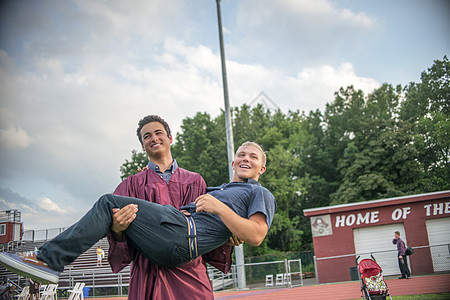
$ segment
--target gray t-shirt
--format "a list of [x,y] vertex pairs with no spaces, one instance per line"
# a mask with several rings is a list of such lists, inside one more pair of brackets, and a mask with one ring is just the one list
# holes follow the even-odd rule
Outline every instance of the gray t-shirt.
[[[216,187],[207,188],[207,193],[215,197],[219,200],[224,203],[240,216],[247,219],[254,214],[258,212],[263,213],[266,217],[266,221],[269,228],[271,226],[276,207],[276,202],[274,196],[258,182],[249,178],[246,182],[233,182]],[[199,252],[208,252],[227,242],[232,233],[229,230],[222,221],[218,215],[203,212],[199,213],[192,213],[192,218],[194,219],[196,227]]]

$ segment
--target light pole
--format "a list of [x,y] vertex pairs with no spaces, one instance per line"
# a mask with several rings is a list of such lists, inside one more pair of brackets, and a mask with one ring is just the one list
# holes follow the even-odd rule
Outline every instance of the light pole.
[[[216,0],[218,20],[219,36],[221,57],[222,69],[223,87],[225,107],[225,121],[227,144],[227,151],[228,161],[229,177],[230,183],[233,178],[233,174],[232,163],[234,156],[234,146],[229,102],[225,58],[222,27],[220,4],[220,0]],[[244,262],[243,245],[235,246],[235,253],[237,269],[238,287],[240,289],[246,288],[246,282]]]

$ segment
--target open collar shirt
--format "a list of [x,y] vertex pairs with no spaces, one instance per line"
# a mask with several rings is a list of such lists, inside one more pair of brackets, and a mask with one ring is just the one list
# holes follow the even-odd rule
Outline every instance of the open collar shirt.
[[178,166],[178,165],[175,159],[174,158],[173,162],[169,168],[163,172],[161,172],[160,167],[151,161],[149,161],[148,166],[149,169],[154,171],[159,175],[168,183],[172,175],[176,170]]

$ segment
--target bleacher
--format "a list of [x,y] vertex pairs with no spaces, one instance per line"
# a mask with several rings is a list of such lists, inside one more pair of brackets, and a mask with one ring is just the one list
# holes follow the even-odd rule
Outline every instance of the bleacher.
[[[107,253],[109,246],[107,239],[105,238],[98,242],[75,260],[74,262],[65,267],[65,271],[61,274],[58,289],[62,290],[72,288],[76,282],[84,282],[87,287],[93,288],[112,287],[120,289],[120,288],[128,286],[129,282],[130,272],[129,266],[117,274],[112,272],[108,262],[107,261]],[[41,246],[46,241],[34,242],[29,242],[25,241],[20,246],[9,252],[20,252],[33,251]],[[6,277],[15,282],[20,286],[24,286],[26,279],[10,272],[0,265],[0,277]],[[96,249],[100,244],[106,255],[101,266],[97,266],[97,260]]]

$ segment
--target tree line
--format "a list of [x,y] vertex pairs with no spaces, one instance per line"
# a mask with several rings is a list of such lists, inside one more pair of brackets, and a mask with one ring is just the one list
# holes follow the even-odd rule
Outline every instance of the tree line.
[[[450,189],[450,136],[449,108],[450,94],[450,62],[445,55],[442,60],[435,60],[432,66],[421,74],[421,83],[412,82],[403,87],[386,83],[367,95],[351,86],[339,89],[335,94],[334,101],[327,104],[324,112],[317,110],[308,113],[297,111],[271,111],[260,105],[253,107],[245,105],[231,109],[235,150],[244,141],[254,141],[262,145],[267,154],[267,172],[259,178],[261,183],[273,193],[277,201],[277,211],[268,235],[260,247],[245,246],[245,255],[252,256],[280,251],[312,250],[311,230],[309,219],[303,216],[303,209],[445,190]],[[194,116],[185,118],[172,149],[173,156],[181,167],[201,174],[209,186],[216,186],[229,181],[226,149],[225,117],[223,112],[213,119],[209,114],[200,112]],[[131,159],[126,161],[120,168],[123,179],[136,172],[136,168],[148,164],[146,153],[133,150]]]

